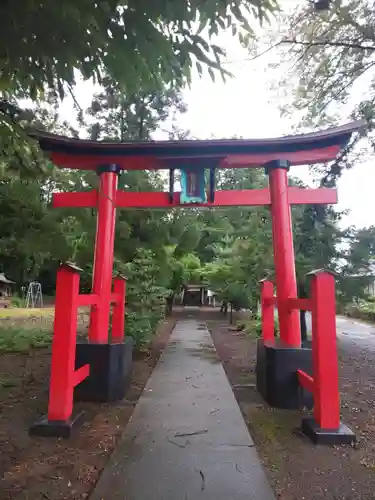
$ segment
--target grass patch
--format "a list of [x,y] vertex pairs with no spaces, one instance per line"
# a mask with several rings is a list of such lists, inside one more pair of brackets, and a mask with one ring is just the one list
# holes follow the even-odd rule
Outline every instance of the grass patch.
[[252,319],[254,320],[249,320],[246,324],[244,330],[248,337],[255,339],[257,339],[261,337],[262,333],[262,329],[260,321],[256,319]]
[[0,389],[3,389],[15,387],[16,385],[15,381],[8,377],[0,377]]
[[257,409],[251,412],[250,420],[249,423],[253,428],[258,430],[261,435],[261,438],[269,442],[272,442],[278,439],[282,430],[282,422],[278,419],[276,414],[272,411],[267,410],[266,408],[262,409],[257,408]]
[[20,327],[14,326],[0,328],[0,353],[11,352],[18,352],[16,353],[28,352],[32,349],[46,347],[51,344],[52,336],[50,329]]
[[23,318],[27,319],[28,318],[54,318],[54,308],[40,308],[42,309],[34,308],[5,308],[0,310],[0,319],[10,319]]
[[[260,314],[254,316],[250,316],[241,320],[237,322],[236,327],[239,331],[244,331],[250,338],[259,339],[262,335],[262,320]],[[274,333],[277,337],[279,330],[279,323],[278,318],[279,317],[275,316],[274,325]]]
[[300,426],[301,418],[301,412],[298,410],[294,411],[288,410],[281,410],[265,407],[254,409],[249,416],[249,424],[259,436],[262,440],[269,442],[274,442],[282,440],[284,438],[290,438],[292,435],[295,428]]
[[283,454],[279,452],[282,448],[281,441],[287,437],[291,436],[290,424],[287,424],[285,416],[269,408],[263,407],[258,407],[249,412],[247,422],[250,431],[260,451],[262,458],[266,465],[271,470],[279,470],[282,468]]

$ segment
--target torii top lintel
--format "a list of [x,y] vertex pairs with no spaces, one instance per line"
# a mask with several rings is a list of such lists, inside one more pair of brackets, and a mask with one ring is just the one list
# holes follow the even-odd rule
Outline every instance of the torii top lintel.
[[259,167],[273,160],[288,160],[291,165],[312,164],[334,160],[342,149],[346,146],[352,135],[365,127],[364,121],[357,121],[342,126],[308,134],[282,137],[273,139],[189,140],[179,141],[161,141],[127,142],[122,143],[94,141],[71,138],[40,132],[29,134],[39,142],[41,149],[48,153],[52,161],[59,167],[93,170],[104,164],[115,164],[123,169],[132,170],[177,169],[183,167],[194,166],[204,168],[236,168]]

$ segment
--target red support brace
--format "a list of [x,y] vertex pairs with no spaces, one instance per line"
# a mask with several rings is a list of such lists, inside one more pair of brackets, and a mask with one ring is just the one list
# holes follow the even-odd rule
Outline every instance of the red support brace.
[[90,366],[87,364],[82,366],[74,372],[73,379],[73,384],[74,388],[76,386],[89,376],[90,372]]
[[114,300],[114,304],[112,310],[112,343],[119,343],[124,340],[125,320],[125,309],[126,287],[126,279],[123,277],[113,279],[114,281],[113,292],[112,296]]
[[66,421],[70,419],[73,407],[73,393],[74,387],[89,375],[89,365],[82,366],[79,370],[75,371],[75,359],[77,324],[77,312],[79,292],[79,283],[80,279],[77,270],[72,266],[66,265],[62,265],[58,271],[57,275],[54,329],[52,344],[52,355],[49,400],[48,413],[48,421]]
[[303,388],[312,393],[314,393],[314,381],[313,377],[312,377],[302,370],[297,370],[297,374],[299,383]]
[[274,342],[275,337],[274,318],[274,303],[273,299],[274,291],[274,286],[272,282],[265,280],[261,281],[261,310],[262,332],[262,337],[264,342]]
[[76,208],[93,208],[97,206],[97,201],[98,195],[97,190],[93,190],[86,192],[61,192],[53,193],[52,198],[52,204],[53,208],[73,207]]
[[83,307],[92,305],[96,305],[98,304],[100,299],[98,295],[92,294],[80,294],[78,298],[78,307]]
[[277,297],[273,296],[274,297],[266,297],[264,300],[264,304],[267,306],[271,306],[277,307]]
[[314,419],[321,429],[338,429],[340,425],[340,402],[339,389],[336,332],[335,280],[333,275],[327,272],[321,272],[313,275],[311,286],[311,300],[313,304],[312,315],[312,346],[314,381]]
[[308,299],[302,298],[290,298],[288,299],[287,300],[287,306],[289,310],[294,310],[311,311],[312,309],[312,305],[310,300]]

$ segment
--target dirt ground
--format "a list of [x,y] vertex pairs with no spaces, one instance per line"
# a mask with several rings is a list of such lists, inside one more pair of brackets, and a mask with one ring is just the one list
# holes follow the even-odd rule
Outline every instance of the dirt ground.
[[270,409],[262,400],[255,389],[256,339],[234,331],[220,314],[207,310],[198,312],[176,311],[173,318],[163,324],[149,352],[134,361],[133,381],[125,400],[115,405],[79,405],[86,410],[86,421],[71,440],[29,438],[26,430],[35,417],[46,411],[50,355],[49,348],[36,349],[28,354],[0,354],[0,500],[75,500],[87,498],[107,462],[160,355],[169,338],[175,320],[190,315],[206,321],[236,397],[255,442],[270,482],[278,498],[285,500],[354,500],[375,499],[375,355],[354,345],[341,346],[339,355],[341,371],[340,377],[342,405],[342,420],[357,433],[358,443],[354,446],[323,447],[313,445],[299,430],[302,412]]
[[175,319],[169,319],[162,324],[149,350],[135,359],[133,365],[133,377],[126,399],[116,404],[79,404],[76,409],[85,409],[85,421],[70,440],[38,438],[29,438],[28,427],[38,416],[46,412],[50,361],[50,348],[35,349],[26,354],[19,353],[15,354],[7,353],[0,356],[0,500],[75,500],[87,498],[99,476],[128,421],[148,379],[169,338]]
[[315,446],[299,430],[302,412],[271,409],[264,403],[256,391],[255,384],[256,339],[230,330],[225,320],[214,318],[210,315],[207,322],[219,355],[222,360],[229,380],[254,440],[269,479],[278,498],[285,500],[362,500],[375,499],[375,355],[355,346],[340,348],[339,356],[340,364],[340,385],[342,409],[342,421],[357,433],[358,443],[353,446],[337,446],[333,447]]

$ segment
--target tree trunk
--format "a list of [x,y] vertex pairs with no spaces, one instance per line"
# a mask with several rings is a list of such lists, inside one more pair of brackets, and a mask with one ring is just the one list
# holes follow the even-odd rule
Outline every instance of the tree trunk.
[[173,308],[174,294],[166,298],[166,315],[167,317],[171,315],[173,310]]
[[230,306],[230,316],[229,321],[232,326],[233,323],[233,305],[231,301]]
[[228,311],[228,303],[225,301],[223,301],[220,309],[220,313],[221,311],[225,317],[226,316]]

